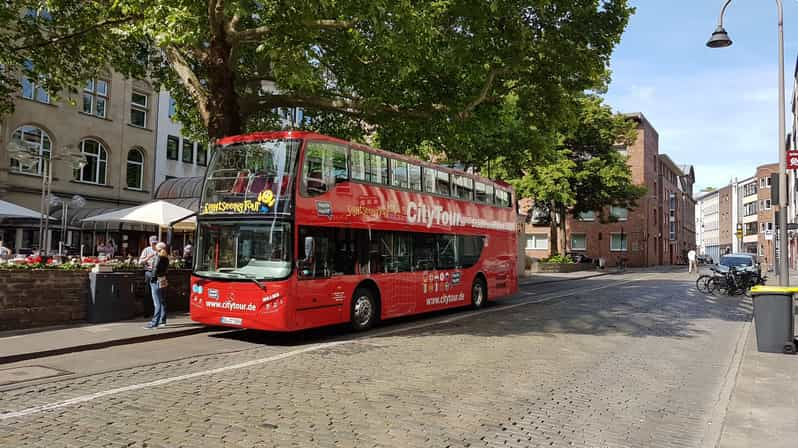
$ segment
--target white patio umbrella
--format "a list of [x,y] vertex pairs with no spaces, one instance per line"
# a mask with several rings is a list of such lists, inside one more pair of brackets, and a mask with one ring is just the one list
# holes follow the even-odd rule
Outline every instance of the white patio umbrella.
[[[178,206],[168,202],[159,200],[138,206],[107,213],[87,218],[82,220],[84,222],[127,222],[147,224],[151,224],[159,226],[159,238],[161,229],[167,227],[171,223],[196,213],[194,211]],[[196,227],[196,219],[192,217],[175,224],[174,228],[178,230],[194,230]]]
[[40,212],[29,209],[6,201],[0,200],[0,218],[20,218],[41,219],[42,215]]

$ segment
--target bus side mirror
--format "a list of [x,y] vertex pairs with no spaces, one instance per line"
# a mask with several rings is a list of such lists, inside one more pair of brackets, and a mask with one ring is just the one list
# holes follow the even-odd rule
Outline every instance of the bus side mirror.
[[305,257],[304,261],[308,262],[312,259],[314,251],[315,246],[315,242],[313,236],[307,236],[304,241],[305,253]]

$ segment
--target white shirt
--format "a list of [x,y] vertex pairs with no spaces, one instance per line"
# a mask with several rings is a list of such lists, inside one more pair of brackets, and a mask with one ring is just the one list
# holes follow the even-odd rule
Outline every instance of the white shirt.
[[696,253],[695,250],[690,250],[688,253],[688,259],[691,261],[695,261],[696,257]]
[[[147,269],[152,270],[157,259],[157,251],[150,246],[148,246],[143,250],[139,259],[139,263],[144,263],[146,259],[146,265]],[[147,260],[148,256],[150,258]]]

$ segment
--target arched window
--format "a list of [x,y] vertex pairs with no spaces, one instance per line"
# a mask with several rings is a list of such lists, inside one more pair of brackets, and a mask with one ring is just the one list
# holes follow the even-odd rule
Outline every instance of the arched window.
[[[35,126],[22,126],[13,133],[11,140],[20,144],[33,148],[41,157],[49,159],[51,156],[51,140],[45,131]],[[28,166],[22,166],[18,160],[10,158],[10,167],[12,172],[17,172],[42,175],[43,167],[42,162],[38,161]]]
[[85,139],[81,141],[81,151],[86,158],[87,163],[81,170],[75,170],[75,177],[78,181],[103,185],[106,183],[107,151],[101,143],[95,140],[89,139]]
[[138,149],[132,149],[128,152],[127,161],[126,183],[128,188],[133,189],[142,189],[143,172],[144,164],[144,158],[142,152]]

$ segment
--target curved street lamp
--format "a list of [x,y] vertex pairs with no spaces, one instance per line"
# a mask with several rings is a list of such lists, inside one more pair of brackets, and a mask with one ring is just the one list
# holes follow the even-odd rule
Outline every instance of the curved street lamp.
[[[787,200],[786,153],[785,104],[784,67],[783,9],[782,0],[776,0],[778,12],[778,85],[779,92],[778,97],[779,119],[778,127],[779,180],[779,199],[778,204],[779,208],[778,231],[778,249],[780,253],[778,265],[779,286],[789,286],[789,262],[787,220]],[[732,0],[725,0],[719,15],[718,25],[705,45],[711,48],[722,48],[731,46],[732,42],[723,25],[723,21],[726,10]]]

